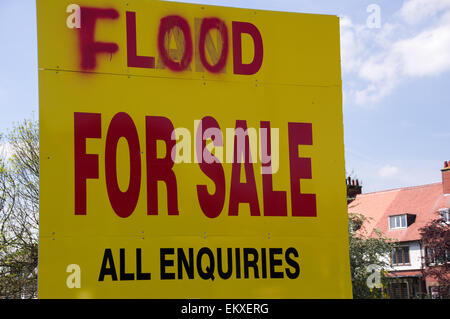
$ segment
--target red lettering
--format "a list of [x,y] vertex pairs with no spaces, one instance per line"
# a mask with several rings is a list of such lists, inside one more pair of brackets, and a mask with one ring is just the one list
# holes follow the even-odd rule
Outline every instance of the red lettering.
[[[139,196],[141,180],[141,162],[139,140],[138,134],[132,118],[127,114],[123,112],[116,114],[111,121],[106,138],[105,159],[105,172],[107,191],[112,208],[119,217],[125,218],[131,215],[136,207]],[[129,185],[127,191],[123,192],[119,189],[117,178],[117,165],[116,161],[117,155],[117,145],[120,138],[126,138],[129,147],[130,165],[130,174]]]
[[[180,16],[172,15],[173,16],[168,16],[161,19],[160,24],[158,36],[158,48],[160,56],[163,62],[170,70],[179,72],[187,69],[192,60],[193,54],[193,49],[191,32],[189,24],[186,19]],[[177,26],[182,32],[184,36],[184,52],[182,57],[179,62],[172,60],[165,45],[165,37],[170,35],[170,31]]]
[[[250,75],[254,74],[258,72],[262,64],[263,60],[263,43],[261,35],[258,29],[253,24],[246,22],[239,22],[233,21],[232,24],[233,53],[234,70],[234,74],[246,75]],[[252,62],[248,64],[243,64],[242,59],[242,33],[249,34],[252,38],[254,42],[254,57]]]
[[118,51],[119,46],[115,43],[96,42],[94,38],[95,36],[96,19],[117,19],[119,16],[119,12],[114,9],[106,9],[86,7],[81,7],[81,27],[79,33],[81,57],[81,68],[87,70],[96,68],[96,55],[100,53],[105,53],[112,54]]
[[[239,203],[248,203],[250,207],[251,216],[260,216],[260,211],[254,173],[253,166],[251,159],[249,138],[247,134],[247,125],[245,120],[236,120],[236,130],[234,142],[234,156],[232,166],[229,206],[229,216],[238,216]],[[246,183],[240,183],[241,164],[242,152],[245,152],[244,162],[244,166],[246,181]],[[244,134],[245,143],[245,147],[242,147],[238,141],[238,134]]]
[[[200,59],[204,67],[209,71],[213,73],[218,73],[223,70],[226,65],[227,60],[228,56],[228,30],[225,22],[217,18],[206,18],[202,20],[200,32],[199,41],[199,51]],[[222,41],[222,51],[219,59],[215,65],[211,65],[208,61],[206,57],[205,47],[206,37],[208,33],[211,29],[216,29],[220,32]]]
[[225,186],[226,188],[224,171],[222,165],[218,159],[210,153],[215,160],[208,164],[203,157],[203,150],[209,152],[206,148],[206,140],[213,136],[205,136],[204,132],[209,129],[214,128],[220,133],[220,136],[214,136],[213,142],[215,146],[222,146],[223,144],[222,136],[220,132],[220,127],[216,120],[212,117],[207,116],[202,119],[200,128],[197,132],[197,145],[201,142],[201,149],[199,146],[197,150],[197,158],[202,159],[199,163],[200,168],[204,174],[208,176],[215,184],[215,193],[210,195],[206,185],[197,185],[197,193],[199,202],[204,215],[210,218],[215,218],[219,216],[223,208],[225,200]]
[[[262,177],[263,194],[264,214],[266,216],[287,216],[287,208],[286,191],[273,191],[273,183],[272,174],[264,174],[263,172]],[[265,144],[267,148],[267,155],[271,157],[271,146],[270,121],[261,121],[260,127],[266,130],[267,134],[266,133],[267,139]],[[266,163],[262,163],[262,166],[268,168],[271,172],[271,162]]]
[[136,27],[136,16],[135,12],[126,12],[127,36],[127,59],[128,67],[151,68],[155,68],[155,61],[154,57],[140,56],[137,55],[137,50]]
[[[168,215],[178,215],[177,183],[175,174],[172,169],[174,165],[174,161],[171,157],[171,150],[176,145],[176,141],[172,140],[171,136],[174,129],[172,122],[168,118],[153,116],[146,116],[146,146],[147,168],[147,211],[148,215],[158,215],[158,194],[157,181],[164,181],[167,188]],[[157,158],[157,140],[161,140],[165,142],[166,146],[166,153],[164,158]]]
[[[113,117],[108,128],[105,145],[105,172],[107,193],[113,210],[119,217],[127,218],[134,212],[139,198],[141,182],[141,156],[138,132],[132,118],[123,111]],[[176,146],[176,141],[172,139],[174,128],[172,123],[167,117],[146,116],[147,211],[147,215],[158,215],[158,182],[164,182],[167,189],[167,206],[169,215],[179,215],[178,204],[177,182],[172,155],[172,151]],[[223,137],[218,123],[212,116],[206,116],[202,120],[196,133],[197,146],[196,151],[201,171],[214,182],[215,189],[214,193],[209,193],[207,185],[196,185],[200,207],[207,218],[217,218],[223,210],[226,193],[226,182],[222,162],[206,146],[208,140],[212,140],[215,147],[223,147]],[[232,165],[228,216],[238,216],[239,204],[248,202],[251,216],[261,216],[250,147],[250,140],[246,120],[237,120],[235,129],[233,161]],[[86,140],[90,138],[101,139],[101,113],[75,113],[74,114],[75,215],[87,215],[87,179],[99,179],[99,154],[86,154]],[[313,145],[312,123],[288,123],[290,182],[292,217],[317,217],[316,194],[306,194],[301,192],[301,179],[312,179],[311,159],[299,157],[298,145]],[[287,216],[287,192],[273,190],[271,130],[270,121],[261,121],[262,184],[264,216]],[[119,188],[117,176],[117,145],[122,137],[128,144],[130,163],[130,176],[127,190],[123,191]],[[157,140],[165,142],[165,155],[158,157]],[[244,163],[245,182],[241,182],[241,163]]]
[[299,158],[298,147],[300,145],[313,145],[312,132],[312,123],[288,123],[289,147],[291,194],[292,216],[317,217],[316,206],[316,194],[301,194],[300,185],[300,179],[312,179],[311,166],[311,158]]
[[75,215],[86,215],[87,209],[86,179],[99,179],[99,169],[98,154],[86,154],[86,138],[101,138],[101,114],[87,113],[80,113],[76,112],[74,115],[74,157],[75,169],[74,173],[75,187]]
[[[170,15],[161,19],[157,38],[158,50],[162,63],[173,71],[180,72],[188,69],[193,57],[193,44],[190,25],[186,19],[178,15]],[[255,74],[260,70],[263,60],[263,43],[261,35],[257,27],[249,22],[232,21],[233,67],[234,74],[245,75]],[[79,41],[81,56],[81,68],[85,70],[95,69],[97,65],[96,56],[101,53],[114,54],[120,49],[117,43],[95,41],[95,32],[97,19],[110,19],[114,20],[119,18],[119,12],[113,8],[108,9],[88,7],[81,7],[81,26],[79,33]],[[229,50],[229,40],[228,29],[224,21],[215,17],[203,19],[200,28],[198,43],[198,52],[200,60],[205,69],[212,73],[220,73],[225,67],[227,62]],[[151,56],[141,56],[137,54],[136,13],[131,11],[126,11],[127,60],[127,67],[155,68],[155,58]],[[217,29],[222,39],[220,57],[214,53],[214,58],[211,64],[206,56],[206,41],[208,33],[213,29]],[[167,40],[174,28],[181,30],[184,40],[179,48],[183,53],[181,57],[174,58],[170,56]],[[250,35],[254,44],[254,54],[252,62],[243,64],[242,47],[242,33]]]

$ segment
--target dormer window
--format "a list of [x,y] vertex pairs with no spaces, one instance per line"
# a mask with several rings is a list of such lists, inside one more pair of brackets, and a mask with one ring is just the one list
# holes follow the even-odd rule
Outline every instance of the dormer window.
[[389,229],[393,230],[394,229],[405,229],[415,222],[416,218],[416,214],[403,214],[399,215],[395,215],[389,216]]
[[392,229],[403,229],[407,227],[407,214],[405,214],[401,215],[389,216],[389,228]]

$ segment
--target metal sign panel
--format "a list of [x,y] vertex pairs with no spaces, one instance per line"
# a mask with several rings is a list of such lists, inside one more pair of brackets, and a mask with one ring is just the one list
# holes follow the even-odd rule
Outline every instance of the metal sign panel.
[[144,0],[114,1],[89,1],[37,0],[39,57],[41,195],[40,204],[39,298],[350,298],[351,294],[346,203],[338,17],[332,16],[276,12]]

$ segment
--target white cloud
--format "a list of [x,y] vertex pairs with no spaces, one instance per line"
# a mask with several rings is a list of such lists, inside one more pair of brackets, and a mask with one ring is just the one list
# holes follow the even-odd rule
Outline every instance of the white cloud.
[[390,178],[394,176],[399,172],[399,168],[395,166],[390,165],[386,165],[384,166],[378,170],[378,175],[383,178]]
[[409,24],[416,24],[421,22],[428,18],[432,17],[442,11],[450,8],[450,0],[411,0],[405,2],[399,12],[401,17]]
[[364,51],[364,44],[361,37],[362,26],[354,25],[350,18],[343,16],[340,21],[341,31],[340,38],[341,36],[341,46],[342,64],[342,68],[344,72],[352,72],[358,69],[358,68],[361,63],[361,56]]
[[[450,0],[410,0],[405,2],[398,15],[402,18],[396,23],[384,23],[380,29],[369,29],[365,25],[355,24],[347,17],[341,18],[341,36],[342,68],[344,75],[356,76],[359,80],[359,85],[347,89],[347,98],[354,100],[358,105],[370,106],[392,93],[397,86],[404,80],[411,77],[434,76],[450,71]],[[407,25],[411,23],[416,23],[432,16],[436,19],[427,19],[428,25],[414,28]]]
[[425,76],[438,75],[443,72],[450,70],[450,24],[447,24],[426,30],[414,37],[396,42],[393,47],[392,54],[398,54],[401,58],[403,74],[410,76]]
[[[390,93],[397,83],[398,67],[398,57],[386,55],[392,45],[389,39],[391,35],[396,29],[392,24],[386,24],[380,29],[369,29],[364,25],[353,24],[348,17],[341,18],[341,44],[342,68],[344,75],[356,75],[361,83],[366,83],[365,87],[358,86],[357,88],[352,88],[346,95],[360,105],[373,104],[383,97]],[[377,50],[373,51],[373,48],[368,48],[375,43]],[[390,48],[385,49],[386,45]]]

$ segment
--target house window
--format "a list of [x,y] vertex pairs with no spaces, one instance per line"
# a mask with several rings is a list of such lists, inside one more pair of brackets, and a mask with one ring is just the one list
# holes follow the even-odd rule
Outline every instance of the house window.
[[425,247],[425,253],[427,258],[426,260],[426,264],[427,266],[431,264],[441,264],[445,263],[450,262],[450,251],[446,249],[445,251],[441,251],[438,256],[436,256],[436,252],[432,249],[428,247]]
[[408,288],[408,284],[403,282],[399,283],[391,283],[390,286],[391,293],[390,291],[391,297],[393,299],[408,299],[409,297]]
[[441,290],[439,286],[430,286],[429,289],[429,294],[432,300],[433,299],[442,299]]
[[446,223],[450,223],[450,209],[448,208],[444,209],[439,210],[439,213],[441,217]]
[[404,214],[403,215],[389,216],[389,228],[392,229],[399,229],[406,228],[407,226],[407,216],[408,215]]
[[392,264],[395,265],[405,265],[410,264],[409,247],[407,246],[403,246],[405,247],[397,247],[393,250],[392,255]]

